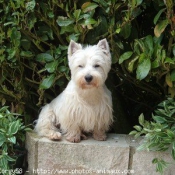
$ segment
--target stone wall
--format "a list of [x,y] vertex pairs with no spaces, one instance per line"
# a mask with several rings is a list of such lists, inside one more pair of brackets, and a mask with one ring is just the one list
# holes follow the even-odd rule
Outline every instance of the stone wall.
[[115,134],[109,134],[107,141],[97,141],[91,138],[84,140],[79,143],[73,143],[67,142],[63,137],[63,141],[52,141],[45,138],[38,137],[35,133],[27,133],[26,146],[28,153],[28,170],[26,174],[31,175],[38,175],[36,174],[48,175],[52,174],[59,175],[63,174],[65,175],[72,174],[76,175],[80,174],[81,175],[85,174],[94,175],[108,174],[125,175],[159,175],[155,171],[155,165],[152,164],[152,159],[158,156],[163,158],[168,161],[172,163],[169,168],[165,170],[165,175],[175,175],[175,163],[172,159],[170,153],[164,153],[141,151],[137,151],[136,149],[139,144],[142,140],[141,138],[136,140],[132,137],[127,135]]

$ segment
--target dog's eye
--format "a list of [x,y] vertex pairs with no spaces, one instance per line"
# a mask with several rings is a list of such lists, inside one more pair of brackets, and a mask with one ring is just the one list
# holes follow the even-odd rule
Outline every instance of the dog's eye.
[[96,64],[95,63],[94,68],[97,68],[101,66],[97,64]]
[[82,65],[78,65],[79,68],[83,68],[83,66]]

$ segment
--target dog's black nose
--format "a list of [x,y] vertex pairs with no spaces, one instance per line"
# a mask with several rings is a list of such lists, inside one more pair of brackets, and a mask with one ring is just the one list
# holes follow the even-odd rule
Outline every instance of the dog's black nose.
[[92,81],[93,77],[94,76],[88,75],[86,75],[85,78],[86,82],[88,82],[88,83]]

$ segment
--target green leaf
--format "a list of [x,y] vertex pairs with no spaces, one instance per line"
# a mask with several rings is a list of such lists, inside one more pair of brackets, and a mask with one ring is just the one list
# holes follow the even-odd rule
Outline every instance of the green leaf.
[[151,67],[152,69],[157,68],[160,66],[160,60],[156,58],[151,64]]
[[89,2],[85,2],[81,7],[81,9],[82,9],[84,13],[86,13],[93,10],[98,7],[98,4]]
[[1,168],[2,166],[4,170],[7,170],[8,168],[8,161],[6,156],[2,156],[4,157],[0,158],[0,162]]
[[134,51],[139,55],[141,54],[139,53],[145,52],[145,46],[144,42],[140,39],[135,39],[134,46]]
[[48,72],[51,73],[55,72],[57,68],[58,64],[58,60],[55,60],[55,61],[48,63],[46,63],[45,67]]
[[168,19],[164,20],[163,20],[156,25],[154,29],[154,33],[156,37],[160,37],[160,36],[165,29],[169,23]]
[[58,71],[63,72],[65,72],[69,69],[65,66],[60,66],[58,69]]
[[52,74],[48,77],[43,79],[42,83],[40,85],[40,89],[47,89],[51,87],[54,82],[55,76],[56,75]]
[[7,139],[11,142],[11,143],[16,144],[16,137],[14,136]]
[[127,39],[130,35],[131,33],[131,29],[132,27],[130,23],[126,23],[121,29],[120,34],[121,35],[125,38],[123,39]]
[[13,27],[11,32],[11,36],[10,36],[12,41],[16,48],[17,47],[20,45],[20,41],[21,35],[20,31],[17,30],[17,28]]
[[27,51],[30,49],[31,45],[31,41],[30,41],[26,39],[21,39],[21,45],[26,51],[30,52],[31,51]]
[[42,54],[38,54],[36,57],[36,61],[38,61],[43,63],[48,62],[50,62],[54,60],[53,56],[49,55],[51,54],[45,53],[40,53]]
[[167,168],[168,163],[166,162],[162,159],[161,159],[157,161],[156,166],[156,172],[158,172],[162,174],[165,169],[166,168]]
[[31,1],[26,3],[26,10],[29,11],[33,11],[35,6],[36,5],[35,0],[33,0]]
[[136,62],[139,58],[139,56],[137,56],[133,58],[128,64],[128,68],[129,72],[133,72],[134,68],[134,66]]
[[136,0],[137,2],[137,7],[139,4],[140,6],[143,1],[144,0]]
[[53,11],[50,11],[48,14],[49,19],[50,18],[54,18],[54,15]]
[[81,9],[77,9],[79,10],[75,10],[73,14],[76,20],[78,20],[80,16],[81,12]]
[[11,162],[15,162],[17,160],[7,155],[5,156],[7,160]]
[[133,127],[138,131],[141,131],[142,129],[142,127],[137,125]]
[[142,60],[139,64],[136,71],[136,78],[140,80],[144,79],[148,74],[151,68],[151,63],[150,59],[146,57],[147,56],[142,54],[139,59],[143,59]]
[[173,159],[175,160],[175,148],[172,148],[171,154]]
[[161,9],[154,18],[154,20],[153,21],[155,25],[156,25],[156,24],[159,19],[161,15],[166,9],[166,8],[162,9]]
[[150,57],[153,53],[154,48],[153,45],[153,39],[151,35],[149,35],[145,37],[144,43],[146,47],[146,51]]
[[20,56],[24,57],[29,58],[33,57],[34,55],[32,52],[28,51],[21,51]]
[[85,20],[82,24],[82,25],[86,25],[95,24],[98,22],[92,18],[89,18]]
[[175,64],[175,60],[169,57],[166,57],[164,61],[164,63]]
[[69,25],[74,23],[74,20],[66,17],[60,16],[59,16],[56,21],[59,26],[69,26]]
[[4,134],[0,133],[0,147],[3,145],[6,140],[6,136],[5,138]]
[[143,112],[139,117],[139,124],[143,126],[144,124],[144,117]]
[[171,79],[170,73],[167,73],[165,79],[166,82],[169,87],[173,87],[173,83]]
[[130,51],[123,53],[119,58],[119,64],[124,63],[122,62],[128,59],[132,56],[133,52],[131,51]]
[[172,69],[171,76],[171,81],[175,81],[175,68],[173,71]]
[[167,121],[165,118],[158,116],[153,116],[153,119],[158,123],[163,123]]
[[15,121],[9,124],[8,134],[11,135],[12,135],[16,134],[20,126],[20,121],[18,120],[16,121]]
[[156,164],[158,161],[157,157],[156,159],[155,157],[152,161],[153,164]]
[[132,131],[128,134],[131,135],[135,135],[139,132],[135,131]]

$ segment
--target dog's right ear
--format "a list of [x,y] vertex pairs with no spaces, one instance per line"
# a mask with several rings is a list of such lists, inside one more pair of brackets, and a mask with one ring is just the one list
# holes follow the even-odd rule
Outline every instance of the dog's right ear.
[[71,40],[68,48],[68,55],[69,57],[73,55],[76,51],[82,49],[82,48],[81,44],[76,43],[75,41]]

